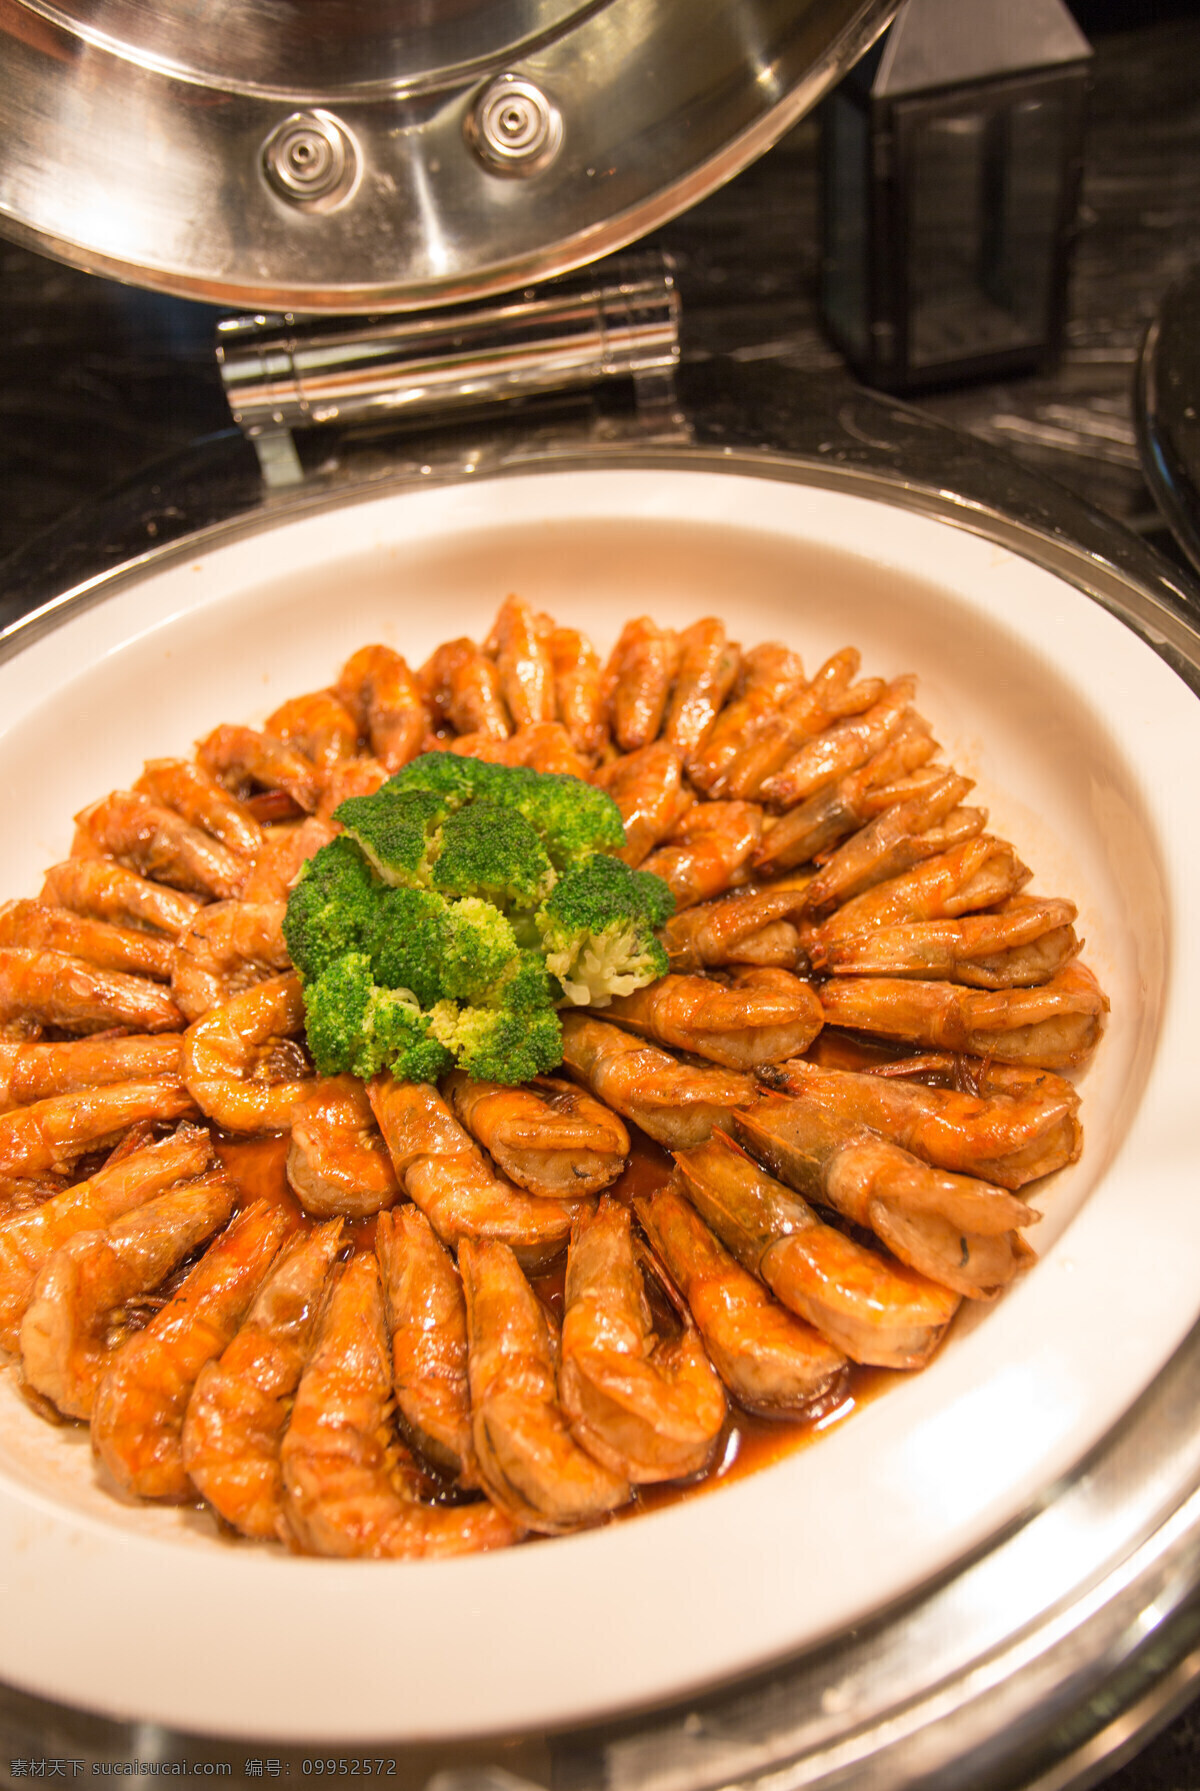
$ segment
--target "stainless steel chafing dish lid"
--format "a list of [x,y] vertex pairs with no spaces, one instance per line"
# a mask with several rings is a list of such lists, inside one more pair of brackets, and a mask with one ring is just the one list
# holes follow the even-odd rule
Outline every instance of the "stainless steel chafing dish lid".
[[411,308],[502,291],[594,260],[685,208],[764,151],[859,56],[890,17],[896,0],[434,0],[249,0],[198,9],[187,0],[9,0],[0,10],[0,231],[95,273],[219,303],[314,312]]

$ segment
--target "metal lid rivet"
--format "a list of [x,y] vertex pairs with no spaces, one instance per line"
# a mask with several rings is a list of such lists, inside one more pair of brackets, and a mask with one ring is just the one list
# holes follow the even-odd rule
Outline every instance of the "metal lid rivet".
[[323,110],[315,109],[291,114],[275,127],[262,146],[262,162],[267,178],[277,193],[297,206],[315,209],[329,209],[346,198],[356,182],[359,158],[353,138],[337,118]]
[[562,117],[553,102],[532,82],[520,76],[504,75],[490,82],[478,96],[466,122],[466,135],[477,156],[494,172],[526,177],[542,170],[553,160],[561,145],[563,133]]

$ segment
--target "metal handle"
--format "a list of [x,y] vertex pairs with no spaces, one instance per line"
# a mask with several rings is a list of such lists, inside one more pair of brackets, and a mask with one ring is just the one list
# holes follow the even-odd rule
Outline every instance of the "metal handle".
[[523,292],[467,307],[368,318],[298,319],[287,313],[230,318],[219,325],[217,357],[233,417],[258,449],[267,483],[282,484],[303,476],[289,431],[327,423],[399,421],[412,415],[594,385],[620,375],[660,386],[678,362],[679,304],[671,264],[663,255],[623,257]]

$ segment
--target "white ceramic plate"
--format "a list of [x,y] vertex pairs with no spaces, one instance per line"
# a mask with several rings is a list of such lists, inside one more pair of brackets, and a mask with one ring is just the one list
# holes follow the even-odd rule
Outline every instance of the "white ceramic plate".
[[439,639],[482,632],[510,589],[610,644],[623,620],[646,611],[671,624],[719,613],[743,642],[784,638],[812,665],[848,641],[862,648],[866,672],[919,674],[918,704],[1036,874],[1033,889],[1077,899],[1088,958],[1113,1000],[1110,1030],[1084,1082],[1085,1154],[1045,1189],[1040,1265],[996,1307],[972,1313],[932,1365],[810,1447],[766,1470],[640,1520],[478,1559],[426,1564],[336,1564],[223,1541],[201,1513],[125,1504],[98,1480],[83,1432],[46,1426],[20,1402],[11,1365],[0,1372],[0,1678],[63,1701],[192,1730],[302,1741],[408,1740],[546,1728],[682,1693],[807,1645],[896,1600],[1008,1523],[1107,1430],[1154,1375],[1200,1312],[1200,1206],[1195,1197],[1194,1012],[1200,999],[1195,913],[1200,855],[1194,800],[1200,709],[1176,677],[1122,625],[1068,585],[982,538],[862,498],[715,470],[554,472],[383,496],[257,532],[148,574],[0,665],[0,775],[6,795],[5,896],[37,892],[41,870],[68,850],[74,811],[136,775],[144,757],[181,753],[219,721],[257,721],[285,696],[324,685],[355,646],[380,638],[418,662]]

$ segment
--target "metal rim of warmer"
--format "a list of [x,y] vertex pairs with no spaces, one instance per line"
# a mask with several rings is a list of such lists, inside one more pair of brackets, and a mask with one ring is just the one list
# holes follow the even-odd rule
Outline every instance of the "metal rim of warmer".
[[[832,1644],[747,1679],[664,1708],[546,1739],[553,1783],[581,1787],[621,1784],[644,1791],[699,1791],[734,1783],[783,1791],[854,1786],[943,1788],[1036,1786],[1043,1791],[1092,1782],[1127,1756],[1183,1703],[1200,1671],[1200,1442],[1191,1421],[1200,1393],[1200,1326],[1107,1438],[1009,1530],[943,1579]],[[517,458],[492,474],[624,466],[725,471],[854,492],[993,539],[1073,585],[1114,613],[1200,693],[1200,629],[1186,611],[1197,600],[1152,553],[1063,493],[1056,493],[1012,477],[1004,497],[967,494],[926,474],[765,449],[625,448]],[[206,546],[354,501],[353,489],[298,495],[152,551],[82,583],[18,621],[0,637],[0,659],[153,570]],[[468,1772],[477,1791],[512,1786],[511,1767],[522,1757],[510,1740],[483,1769],[478,1743],[460,1757],[452,1745],[436,1750],[439,1768]],[[928,450],[927,419],[864,394],[865,414],[916,430]],[[58,1709],[54,1719],[68,1733],[77,1718],[95,1738],[96,1718]],[[356,495],[377,497],[382,483],[373,478]],[[848,434],[862,439],[862,414]]]
[[359,9],[360,40],[323,62],[305,38],[305,9],[248,4],[221,24],[233,47],[189,33],[190,7],[108,8],[102,21],[83,8],[19,0],[0,19],[0,231],[95,274],[211,302],[309,312],[415,308],[503,291],[562,272],[621,247],[692,204],[769,148],[865,50],[894,13],[896,0],[701,0],[687,7],[646,8],[640,0],[511,0],[488,7],[457,6],[455,27],[395,2],[367,26]]

